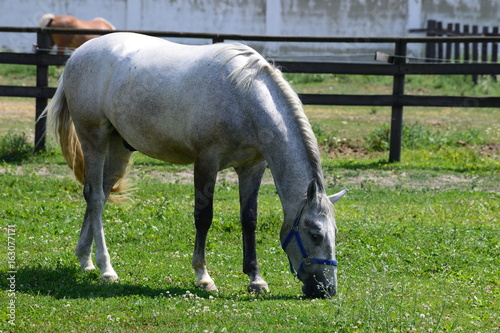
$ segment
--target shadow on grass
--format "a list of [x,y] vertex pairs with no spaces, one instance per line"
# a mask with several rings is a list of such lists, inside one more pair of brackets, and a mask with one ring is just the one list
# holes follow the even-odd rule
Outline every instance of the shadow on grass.
[[[56,299],[79,299],[106,298],[134,296],[152,297],[150,298],[171,296],[176,297],[188,294],[193,294],[201,298],[208,298],[215,294],[195,287],[184,287],[170,286],[166,283],[165,287],[152,287],[136,283],[123,281],[111,282],[107,282],[100,278],[100,270],[83,272],[79,267],[62,266],[54,267],[45,267],[41,266],[31,267],[25,267],[19,270],[14,274],[7,272],[0,272],[0,281],[7,281],[8,277],[15,276],[15,288],[16,292],[24,293],[34,295],[50,296]],[[299,299],[298,297],[286,295],[260,295],[252,296],[249,294],[246,296],[239,296],[238,299],[243,300],[254,301],[256,297],[262,300],[286,300]],[[225,299],[234,299],[235,295],[223,295],[217,294],[216,298]],[[2,283],[0,288],[9,291],[10,289],[10,283]]]
[[[148,297],[158,297],[162,295],[169,294],[173,296],[186,294],[189,289],[185,288],[164,286],[166,288],[156,288],[130,282],[123,282],[119,281],[110,283],[100,279],[100,271],[85,272],[78,268],[66,266],[50,267],[36,266],[38,267],[25,267],[20,269],[14,274],[16,291],[29,294],[50,296],[59,299],[67,298],[71,299],[78,298],[106,298],[137,295]],[[6,272],[0,272],[0,278],[3,282],[13,274]],[[209,293],[199,289],[196,294],[200,297],[209,297]],[[2,283],[2,289],[9,289],[9,284]]]

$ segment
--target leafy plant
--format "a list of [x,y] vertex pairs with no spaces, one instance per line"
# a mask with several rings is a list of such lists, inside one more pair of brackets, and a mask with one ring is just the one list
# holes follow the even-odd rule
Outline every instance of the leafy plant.
[[32,154],[33,150],[33,146],[28,143],[28,139],[26,133],[17,134],[12,132],[8,132],[7,134],[0,138],[0,161],[11,163],[13,162],[17,163],[22,161],[28,158]]
[[352,145],[352,142],[346,138],[341,136],[335,132],[329,132],[323,128],[321,124],[316,122],[312,122],[311,125],[314,133],[317,139],[319,145],[328,150],[343,145]]
[[368,150],[373,151],[388,151],[390,146],[390,128],[389,124],[385,123],[382,126],[382,127],[370,133],[366,138],[366,146]]

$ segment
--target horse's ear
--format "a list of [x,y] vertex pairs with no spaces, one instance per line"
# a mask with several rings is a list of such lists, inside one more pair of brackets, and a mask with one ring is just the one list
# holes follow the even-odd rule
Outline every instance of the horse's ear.
[[333,204],[340,200],[348,191],[349,190],[345,189],[335,194],[328,197],[332,204]]
[[307,194],[307,201],[309,204],[313,204],[317,202],[318,186],[317,180],[316,179],[312,179],[308,187]]

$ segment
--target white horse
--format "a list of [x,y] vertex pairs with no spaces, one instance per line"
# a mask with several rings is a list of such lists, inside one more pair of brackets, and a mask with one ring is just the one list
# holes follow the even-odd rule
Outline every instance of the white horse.
[[238,44],[217,44],[205,46],[191,46],[176,44],[157,38],[129,33],[114,33],[89,41],[76,50],[67,63],[56,93],[45,113],[51,117],[59,143],[68,163],[83,184],[87,206],[76,253],[84,270],[94,269],[91,257],[92,241],[96,243],[95,259],[104,279],[115,280],[117,275],[111,264],[105,240],[102,221],[103,207],[111,191],[120,191],[132,151],[137,150],[156,159],[183,164],[194,163],[195,202],[194,212],[196,239],[192,264],[197,276],[197,286],[209,291],[217,289],[206,268],[205,249],[207,234],[212,222],[214,188],[218,171],[231,167],[236,170],[239,180],[244,259],[243,270],[250,278],[249,292],[263,293],[269,289],[258,270],[255,241],[258,191],[267,160],[283,207],[284,219],[280,235],[284,250],[288,254],[291,269],[303,283],[303,292],[309,297],[324,297],[336,294],[335,223],[332,204],[343,196],[346,190],[329,197],[325,193],[318,146],[299,99],[280,73],[251,48]]

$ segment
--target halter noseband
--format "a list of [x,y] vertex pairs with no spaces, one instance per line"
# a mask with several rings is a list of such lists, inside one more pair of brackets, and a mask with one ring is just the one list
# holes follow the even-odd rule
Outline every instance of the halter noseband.
[[300,210],[296,218],[290,231],[283,242],[282,245],[283,250],[286,250],[286,248],[294,236],[303,258],[298,270],[296,273],[289,256],[288,257],[290,265],[290,270],[292,274],[300,279],[300,274],[304,269],[304,267],[313,264],[337,266],[338,264],[337,260],[310,258],[304,246],[299,233],[299,221],[303,211],[305,203]]

